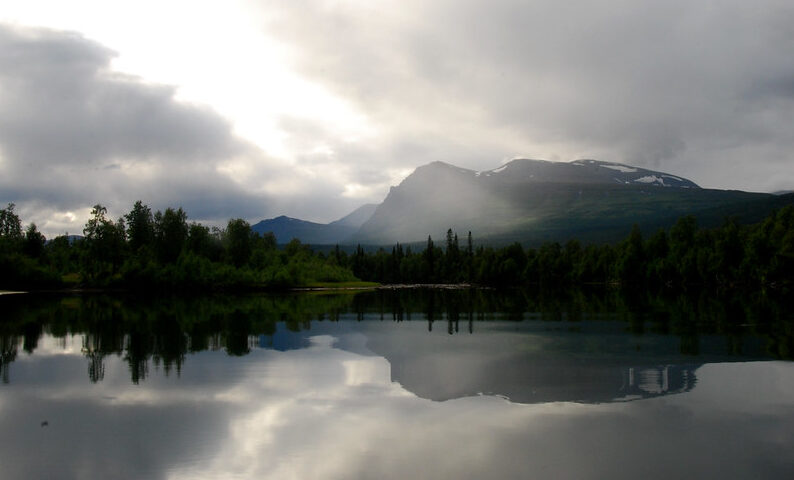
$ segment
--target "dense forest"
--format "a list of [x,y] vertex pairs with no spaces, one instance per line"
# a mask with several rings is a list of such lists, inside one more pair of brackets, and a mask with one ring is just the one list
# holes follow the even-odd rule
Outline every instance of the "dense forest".
[[500,249],[475,244],[470,231],[462,243],[451,229],[440,246],[429,237],[424,248],[396,245],[390,249],[366,250],[360,245],[350,254],[338,246],[327,253],[317,252],[295,240],[279,248],[272,234],[256,235],[244,219],[231,219],[223,229],[189,222],[182,208],[153,212],[139,200],[128,214],[112,222],[103,206],[96,204],[80,238],[61,236],[48,242],[33,223],[24,229],[12,203],[0,211],[0,287],[12,289],[82,287],[193,291],[215,289],[279,288],[333,284],[362,280],[388,284],[411,283],[466,283],[497,286],[535,284],[554,287],[587,284],[683,288],[697,286],[720,288],[791,288],[794,277],[794,205],[778,210],[756,225],[741,225],[729,218],[718,229],[699,229],[694,217],[684,217],[668,230],[660,230],[646,238],[636,226],[623,241],[616,244],[547,243],[537,248],[524,248],[519,242]]
[[764,221],[754,225],[744,226],[728,218],[720,228],[700,229],[692,216],[683,217],[669,230],[660,229],[646,239],[636,225],[624,240],[616,244],[597,244],[583,245],[575,239],[566,243],[548,242],[537,248],[524,249],[519,242],[499,249],[474,245],[470,231],[462,247],[456,234],[449,229],[442,249],[430,237],[422,252],[396,245],[389,251],[382,249],[372,255],[359,248],[346,263],[359,278],[385,283],[451,283],[460,282],[495,285],[537,284],[551,286],[563,286],[589,284],[614,284],[626,287],[689,287],[698,286],[720,288],[790,288],[794,279],[794,206],[788,206],[769,215]]
[[337,283],[355,281],[351,271],[313,252],[296,240],[279,249],[273,236],[255,234],[244,219],[230,219],[226,228],[208,227],[188,220],[186,211],[171,208],[153,213],[148,206],[138,200],[129,213],[115,221],[107,218],[107,209],[100,204],[94,207],[81,237],[60,236],[48,242],[32,222],[23,232],[20,218],[14,213],[14,204],[9,204],[0,214],[0,287],[12,289],[53,288],[72,286],[160,291],[195,291],[219,289],[282,288],[329,282]]

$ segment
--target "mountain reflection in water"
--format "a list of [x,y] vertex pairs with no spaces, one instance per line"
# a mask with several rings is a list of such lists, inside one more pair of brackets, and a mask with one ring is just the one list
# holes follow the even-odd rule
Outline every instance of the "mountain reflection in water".
[[453,336],[425,331],[420,325],[407,325],[386,329],[375,324],[358,326],[368,338],[367,347],[374,353],[387,359],[391,365],[392,379],[421,397],[440,401],[481,394],[500,395],[520,403],[536,403],[560,401],[591,403],[632,400],[688,391],[696,385],[696,370],[702,363],[725,361],[728,357],[716,353],[702,354],[696,357],[678,353],[676,337],[647,333],[640,339],[623,331],[619,323],[599,321],[571,332],[566,329],[555,329],[538,322],[511,322],[497,321],[480,323],[474,335]]

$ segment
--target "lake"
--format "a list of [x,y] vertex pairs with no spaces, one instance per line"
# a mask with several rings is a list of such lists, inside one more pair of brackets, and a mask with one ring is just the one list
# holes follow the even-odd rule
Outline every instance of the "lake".
[[552,478],[557,479],[794,478],[794,320],[790,305],[759,295],[751,298],[686,295],[663,297],[607,291],[548,293],[527,291],[406,289],[348,293],[317,293],[145,299],[128,295],[1,295],[0,478],[7,479],[202,479]]

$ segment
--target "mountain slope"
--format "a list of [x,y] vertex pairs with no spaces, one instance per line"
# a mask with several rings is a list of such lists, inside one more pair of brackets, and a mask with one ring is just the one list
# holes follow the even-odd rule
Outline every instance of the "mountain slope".
[[435,162],[418,168],[397,187],[393,187],[384,201],[354,237],[355,242],[374,244],[423,241],[430,235],[440,240],[449,227],[461,234],[470,230],[478,240],[496,244],[517,241],[530,245],[550,240],[560,241],[575,238],[585,241],[613,241],[624,237],[635,222],[647,230],[669,226],[680,216],[700,213],[706,223],[715,221],[715,216],[729,214],[734,209],[768,209],[771,195],[732,191],[702,189],[689,180],[670,174],[614,163],[585,160],[563,163],[534,160],[515,160],[496,169],[479,173],[440,162]]
[[376,204],[365,204],[344,217],[330,223],[329,225],[338,225],[352,227],[357,229],[371,217],[375,211],[378,205]]
[[296,238],[303,243],[317,245],[331,245],[345,243],[357,232],[359,228],[374,212],[377,205],[373,204],[365,204],[344,217],[328,224],[323,224],[282,216],[261,221],[251,227],[253,231],[261,234],[271,232],[275,235],[277,242],[282,244]]

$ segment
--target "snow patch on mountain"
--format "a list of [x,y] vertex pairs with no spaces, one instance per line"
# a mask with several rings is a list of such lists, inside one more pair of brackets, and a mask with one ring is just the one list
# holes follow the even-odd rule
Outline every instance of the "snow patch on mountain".
[[633,173],[639,171],[635,168],[616,164],[600,164],[601,167],[619,171],[625,173]]
[[496,168],[491,170],[483,171],[478,171],[474,173],[475,177],[485,176],[488,177],[492,175],[493,174],[499,173],[507,169],[510,165],[510,163],[508,163]]
[[653,184],[658,184],[664,186],[670,186],[664,183],[664,179],[658,176],[653,175],[649,175],[645,176],[632,180],[636,183]]

